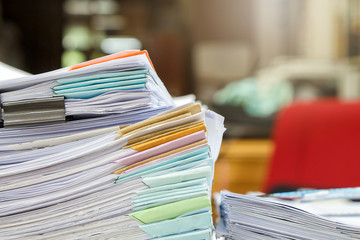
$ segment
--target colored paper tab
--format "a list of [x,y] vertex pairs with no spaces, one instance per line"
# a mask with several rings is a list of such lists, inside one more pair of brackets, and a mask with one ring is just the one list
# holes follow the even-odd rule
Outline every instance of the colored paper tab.
[[135,212],[129,214],[131,217],[145,224],[153,223],[155,222],[173,219],[180,216],[190,212],[208,207],[212,207],[208,196],[207,195],[171,203]]

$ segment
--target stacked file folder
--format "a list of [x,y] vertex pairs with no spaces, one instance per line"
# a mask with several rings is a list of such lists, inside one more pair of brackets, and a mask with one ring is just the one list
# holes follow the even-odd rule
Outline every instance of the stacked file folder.
[[[217,228],[218,235],[226,237],[230,239],[306,239],[310,240],[317,239],[321,240],[336,239],[360,239],[360,217],[359,204],[348,202],[345,206],[343,202],[322,202],[311,207],[307,204],[288,201],[281,201],[274,198],[249,196],[227,192],[222,192],[220,208],[221,210],[221,221]],[[357,225],[345,223],[338,218],[330,218],[329,215],[340,214],[339,209],[342,208],[341,213],[347,215],[348,220],[356,220]]]
[[[1,94],[4,107],[4,128],[0,130],[2,135],[0,149],[0,239],[210,239],[213,227],[211,213],[211,187],[214,168],[214,160],[218,157],[223,131],[223,117],[209,110],[203,110],[200,104],[191,103],[173,108],[171,99],[153,70],[146,53],[142,53],[105,61],[87,64],[38,76],[28,77],[17,82],[0,84]],[[62,92],[55,86],[62,86],[63,80],[81,79],[81,87],[99,78],[99,74],[111,72],[111,78],[119,72],[138,71],[138,65],[146,69],[146,82],[139,90],[127,89],[112,89],[95,96],[87,94],[98,90],[76,89],[69,94]],[[49,117],[59,108],[50,104],[52,98],[57,98],[61,93],[64,100],[66,122],[50,121],[51,117],[41,120],[37,114],[49,110]],[[36,112],[22,106],[36,102]],[[19,116],[20,112],[29,117],[23,121]],[[7,112],[6,103],[10,103],[10,116]],[[49,91],[48,100],[42,93]],[[68,74],[72,71],[85,75]],[[132,101],[145,100],[139,104]]]

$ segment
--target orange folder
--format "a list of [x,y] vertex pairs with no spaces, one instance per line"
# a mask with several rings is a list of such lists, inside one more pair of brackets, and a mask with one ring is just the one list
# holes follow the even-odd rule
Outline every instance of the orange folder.
[[142,151],[152,148],[157,146],[174,140],[191,134],[200,131],[206,131],[206,128],[204,124],[197,126],[182,130],[182,131],[177,132],[165,135],[165,136],[160,137],[132,146],[132,150],[133,149],[139,152]]
[[128,51],[124,51],[117,53],[113,54],[98,58],[88,61],[78,64],[74,65],[70,67],[70,70],[73,70],[85,67],[96,64],[109,61],[112,60],[124,58],[133,56],[145,54],[147,57],[154,71],[155,71],[154,67],[151,61],[147,51],[145,50],[140,51],[136,50],[126,50]]

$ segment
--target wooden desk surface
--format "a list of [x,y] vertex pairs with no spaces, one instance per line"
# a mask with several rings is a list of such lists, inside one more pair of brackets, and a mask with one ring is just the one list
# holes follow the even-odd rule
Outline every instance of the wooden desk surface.
[[214,181],[213,186],[213,192],[218,192],[224,189],[238,193],[245,193],[249,191],[261,191],[262,189],[263,182],[266,176],[268,160],[272,154],[273,148],[273,144],[271,140],[265,139],[250,139],[252,140],[244,139],[224,139],[222,145],[218,159],[215,165]]

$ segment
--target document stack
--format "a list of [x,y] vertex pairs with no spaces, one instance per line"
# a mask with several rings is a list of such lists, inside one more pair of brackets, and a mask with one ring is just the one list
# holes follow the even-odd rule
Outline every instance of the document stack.
[[[113,125],[112,121],[122,122],[125,118],[127,123],[138,122],[156,114],[172,106],[172,100],[166,89],[156,73],[146,51],[125,51],[66,68],[42,74],[1,82],[0,88],[2,108],[2,122],[5,127],[29,125],[39,125],[45,123],[53,123],[97,117],[96,122],[102,126]],[[91,127],[97,127],[95,122],[92,118]],[[77,121],[77,125],[83,125]],[[83,124],[88,125],[88,121]]]
[[[191,103],[174,108],[170,96],[155,73],[146,52],[139,51],[107,57],[69,68],[0,84],[3,109],[3,123],[0,154],[0,239],[210,239],[213,228],[210,199],[214,162],[218,155],[224,130],[223,117],[209,110],[203,110],[200,104]],[[113,80],[118,86],[111,85]]]
[[[359,203],[353,202],[331,202],[312,203],[308,204],[294,201],[281,201],[278,199],[267,197],[260,197],[244,195],[227,192],[222,192],[220,208],[221,210],[221,221],[217,228],[217,233],[229,239],[288,239],[325,240],[332,239],[336,240],[347,239],[360,239],[360,208]],[[347,223],[338,217],[329,217],[335,215],[342,216],[347,215]],[[350,224],[351,221],[358,224]]]

